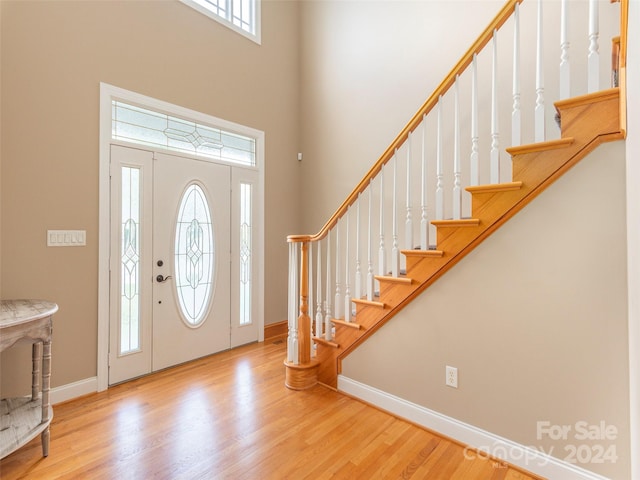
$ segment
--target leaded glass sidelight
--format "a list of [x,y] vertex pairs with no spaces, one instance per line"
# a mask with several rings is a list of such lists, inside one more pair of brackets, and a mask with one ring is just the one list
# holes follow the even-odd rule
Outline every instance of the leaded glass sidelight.
[[240,257],[239,261],[240,275],[240,316],[239,321],[240,325],[252,324],[251,310],[252,270],[252,190],[252,184],[240,183],[240,243],[239,247]]
[[202,188],[197,183],[192,183],[186,189],[181,200],[176,225],[174,262],[175,266],[177,296],[181,314],[188,325],[194,327],[203,323],[208,312],[213,290],[215,257],[215,247],[211,214],[207,198]]
[[126,166],[121,169],[121,247],[120,328],[120,354],[127,354],[140,349],[140,231],[140,168]]

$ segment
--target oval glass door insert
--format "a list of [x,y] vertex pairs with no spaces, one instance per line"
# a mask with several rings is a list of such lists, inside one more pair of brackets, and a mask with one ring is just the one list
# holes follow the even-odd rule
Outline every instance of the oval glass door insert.
[[188,326],[197,327],[203,323],[208,313],[212,297],[215,278],[215,254],[214,235],[210,207],[202,187],[196,183],[191,183],[186,189],[181,199],[176,223],[175,238],[175,261],[176,290],[180,312],[183,319]]

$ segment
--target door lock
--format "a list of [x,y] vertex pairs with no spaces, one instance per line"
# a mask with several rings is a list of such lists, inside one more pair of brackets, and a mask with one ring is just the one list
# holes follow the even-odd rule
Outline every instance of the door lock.
[[171,274],[165,277],[162,275],[160,274],[156,276],[156,281],[159,283],[163,283],[172,278]]

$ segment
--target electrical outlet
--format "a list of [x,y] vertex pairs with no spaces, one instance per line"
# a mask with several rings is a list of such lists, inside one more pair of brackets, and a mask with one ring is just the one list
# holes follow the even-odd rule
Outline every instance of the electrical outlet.
[[458,388],[458,371],[456,367],[446,366],[446,375],[445,384],[453,388]]

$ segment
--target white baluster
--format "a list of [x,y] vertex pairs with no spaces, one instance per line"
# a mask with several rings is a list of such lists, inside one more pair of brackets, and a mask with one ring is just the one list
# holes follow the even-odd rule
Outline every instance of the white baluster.
[[373,301],[374,291],[374,272],[372,256],[373,256],[372,236],[373,226],[372,222],[373,220],[372,214],[373,194],[373,179],[370,179],[368,190],[369,190],[368,207],[368,228],[367,251],[367,285],[366,294],[369,301]]
[[589,0],[589,36],[588,59],[588,93],[594,92],[599,90],[599,11],[598,0]]
[[423,250],[429,250],[429,224],[427,198],[427,175],[426,152],[426,114],[423,114],[422,123],[422,148],[421,165],[422,169],[421,176],[421,211],[420,234],[420,248]]
[[477,68],[477,55],[474,53],[472,61],[472,79],[471,112],[471,142],[470,165],[470,185],[474,186],[479,184],[479,145],[478,122],[478,91]]
[[327,244],[326,289],[325,312],[325,323],[324,328],[325,338],[327,341],[331,341],[333,337],[332,332],[332,319],[331,314],[332,310],[331,297],[332,293],[331,284],[331,266],[332,262],[331,257],[331,242],[330,238],[331,234],[330,230],[327,234]]
[[378,275],[386,275],[386,251],[384,237],[384,177],[384,172],[385,166],[383,165],[380,172],[380,229],[379,248],[378,271]]
[[314,287],[313,264],[313,243],[309,242],[308,244],[307,267],[308,289],[308,300],[307,298],[308,311],[310,319],[310,341],[309,340],[310,357],[314,356],[314,347],[315,343],[313,342],[314,330],[314,322],[312,321],[313,304]]
[[361,223],[360,212],[361,194],[358,195],[356,210],[356,261],[355,284],[355,293],[354,291],[355,298],[359,299],[362,298],[362,276],[360,258],[361,254],[360,253],[360,237]]
[[293,327],[294,329],[293,320],[293,313],[292,299],[295,294],[293,286],[292,275],[292,269],[294,268],[292,264],[293,257],[292,250],[292,243],[289,243],[289,260],[288,283],[288,325],[287,348],[287,361],[292,363],[293,359]]
[[537,44],[536,67],[536,93],[534,131],[534,136],[535,142],[543,142],[545,139],[545,116],[544,93],[544,76],[543,53],[543,17],[542,13],[543,9],[542,4],[542,0],[538,0],[538,6],[537,29]]
[[520,26],[519,3],[516,2],[514,14],[514,39],[513,62],[513,84],[512,93],[513,97],[512,118],[512,133],[511,140],[512,146],[518,146],[522,143],[521,136],[521,109],[520,98],[521,94],[520,87]]
[[335,314],[334,318],[339,319],[343,319],[344,315],[343,309],[344,305],[343,300],[341,284],[341,253],[340,246],[339,225],[338,221],[335,228],[336,246],[336,278],[335,301],[334,306],[335,310]]
[[398,235],[397,212],[397,148],[393,158],[393,177],[392,200],[392,249],[391,268],[393,277],[398,277],[399,273],[399,259],[400,255],[398,245]]
[[346,223],[345,246],[345,282],[344,305],[344,320],[351,323],[351,316],[352,312],[351,305],[350,276],[350,270],[349,266],[350,262],[349,252],[350,254],[349,246],[350,212],[349,208],[346,213]]
[[570,61],[569,59],[570,43],[568,39],[569,31],[568,10],[567,6],[568,0],[561,0],[561,17],[560,22],[561,26],[560,39],[560,48],[561,52],[560,59],[560,78],[559,99],[565,99],[570,97]]
[[293,273],[295,290],[293,306],[295,331],[296,359],[293,361],[298,364],[302,355],[299,349],[301,332],[299,326],[300,304],[301,262],[301,243],[294,243],[294,259],[293,259],[295,267]]
[[317,290],[316,295],[316,304],[315,327],[315,333],[316,337],[321,338],[323,334],[323,323],[322,298],[322,280],[321,243],[317,241],[317,268],[316,277],[317,275],[316,286]]
[[299,297],[298,282],[298,244],[293,242],[289,244],[289,308],[289,319],[288,324],[289,328],[287,361],[295,364],[299,364],[299,351],[297,298]]
[[454,86],[454,163],[453,167],[454,175],[453,198],[453,219],[461,219],[461,203],[462,199],[461,180],[460,149],[460,143],[459,112],[459,75],[456,75]]
[[497,35],[497,30],[493,30],[493,60],[492,83],[491,135],[490,168],[490,184],[496,184],[500,182],[500,161],[499,138],[498,105],[498,70]]
[[437,121],[436,168],[436,220],[440,220],[444,218],[444,207],[443,170],[443,165],[442,148],[443,142],[442,138],[443,134],[442,129],[442,96],[440,95],[438,100]]
[[[413,221],[412,217],[411,178],[411,133],[409,133],[407,143],[406,179],[406,208],[405,231],[405,249],[410,250],[414,249],[413,240]],[[406,269],[406,261],[404,256],[402,256],[400,261],[404,264],[400,266]]]

